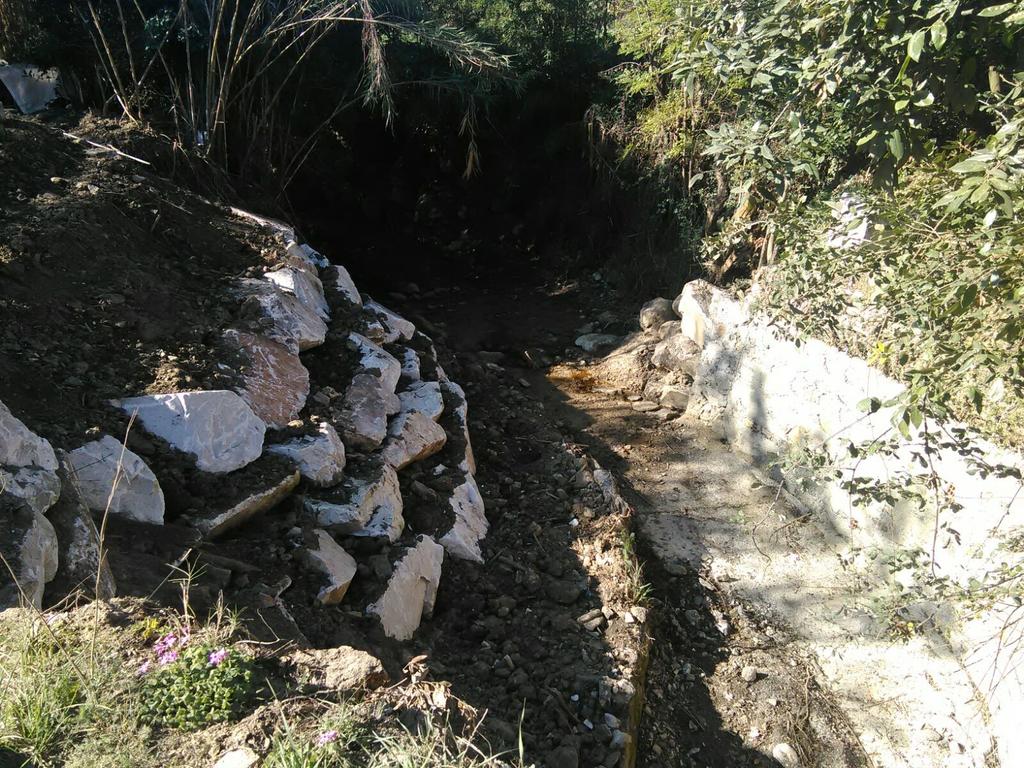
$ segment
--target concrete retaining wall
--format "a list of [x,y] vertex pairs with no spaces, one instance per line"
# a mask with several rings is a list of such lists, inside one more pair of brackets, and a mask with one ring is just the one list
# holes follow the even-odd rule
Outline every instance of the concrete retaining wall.
[[[1022,558],[1007,548],[1011,539],[1024,531],[1024,495],[1020,479],[982,474],[983,464],[1024,469],[1024,458],[975,436],[971,438],[972,456],[955,449],[950,438],[963,425],[926,422],[896,454],[852,457],[847,446],[877,440],[891,430],[892,407],[869,415],[858,405],[868,397],[886,401],[902,393],[903,386],[864,362],[817,340],[793,341],[752,312],[749,300],[740,301],[700,280],[688,284],[674,305],[682,319],[682,333],[701,347],[690,411],[717,424],[730,442],[763,465],[794,455],[801,448],[824,449],[839,477],[823,480],[821,474],[793,469],[780,472],[788,488],[815,516],[840,547],[871,549],[886,554],[916,550],[934,554],[937,573],[966,585],[971,578],[983,579],[994,563]],[[1024,729],[1019,728],[1020,713],[1024,711],[1024,669],[1019,668],[1024,648],[1015,646],[1022,630],[1012,630],[1013,618],[1024,618],[1024,609],[1008,604],[977,617],[960,615],[946,627],[980,698],[987,703],[1003,766],[1024,765]],[[904,502],[856,506],[841,482],[852,478],[888,481],[899,487],[913,486],[929,474],[929,463],[921,464],[926,429],[931,442],[940,446],[931,463],[941,480],[943,495],[960,510],[942,509],[937,527],[935,506]]]

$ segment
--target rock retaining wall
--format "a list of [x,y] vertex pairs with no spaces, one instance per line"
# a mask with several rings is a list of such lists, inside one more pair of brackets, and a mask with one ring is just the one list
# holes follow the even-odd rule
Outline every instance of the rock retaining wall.
[[[209,485],[242,486],[246,492],[227,501],[206,500],[176,520],[190,523],[205,539],[213,539],[271,509],[295,491],[306,495],[306,548],[299,559],[324,578],[318,600],[325,606],[341,602],[360,569],[343,546],[346,537],[378,538],[396,546],[400,557],[368,609],[391,638],[408,639],[431,611],[445,555],[480,561],[480,541],[488,531],[483,501],[476,487],[465,396],[438,364],[432,341],[396,312],[360,294],[347,271],[298,241],[293,227],[240,210],[231,211],[257,227],[270,230],[278,247],[265,272],[236,279],[229,289],[239,309],[222,330],[223,343],[212,353],[238,384],[232,389],[137,395],[131,391],[109,404],[132,420],[133,428],[167,449],[153,459],[135,454],[110,434],[72,450],[63,478],[53,448],[0,403],[0,547],[8,566],[0,570],[0,609],[25,601],[41,607],[47,583],[58,575],[62,591],[82,587],[102,559],[93,518],[108,514],[158,528],[164,524],[165,498],[158,478],[167,454]],[[431,521],[431,530],[407,530],[399,473],[414,464],[451,491],[440,501],[447,510]],[[103,597],[114,592],[113,579],[106,572],[99,581]],[[314,377],[307,368],[309,354],[319,354]]]

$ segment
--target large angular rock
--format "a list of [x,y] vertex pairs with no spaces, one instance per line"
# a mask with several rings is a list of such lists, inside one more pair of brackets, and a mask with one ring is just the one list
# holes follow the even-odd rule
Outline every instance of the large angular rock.
[[358,307],[362,307],[362,298],[355,284],[348,271],[343,266],[335,264],[326,268],[322,275],[322,281],[327,291],[340,297],[349,304]]
[[379,526],[387,522],[387,529],[395,527],[394,521],[402,521],[403,503],[397,474],[390,465],[378,463],[362,471],[360,475],[347,477],[338,488],[319,498],[306,497],[306,508],[316,517],[318,524],[336,533],[353,534],[366,530],[374,519]]
[[468,411],[468,402],[463,389],[456,383],[445,378],[440,384],[442,390],[451,400],[454,404],[453,413],[461,433],[461,438],[465,445],[464,455],[458,466],[463,471],[472,474],[476,474],[476,462],[472,447],[469,430]]
[[244,300],[243,309],[244,313],[255,314],[260,318],[262,334],[282,344],[294,354],[323,344],[327,331],[327,325],[319,315],[300,301],[297,297],[285,291],[270,281],[248,278],[237,281],[236,293]]
[[374,450],[381,446],[387,435],[388,416],[395,410],[395,397],[393,392],[389,393],[384,386],[379,376],[369,373],[360,373],[353,377],[345,393],[343,404],[337,423],[346,444],[357,449]]
[[318,277],[311,272],[294,267],[288,266],[265,273],[264,278],[299,300],[306,308],[311,310],[327,322],[330,318],[330,310],[324,294],[323,285]]
[[303,478],[313,485],[320,487],[332,487],[342,480],[346,463],[345,447],[333,426],[325,423],[320,425],[318,434],[295,439],[282,444],[270,446],[266,452],[282,456],[293,461],[300,471]]
[[432,614],[441,573],[444,550],[438,543],[428,536],[420,536],[414,546],[407,550],[396,564],[384,592],[379,599],[367,608],[367,612],[378,617],[384,631],[388,636],[401,641],[410,639],[424,618],[429,618]]
[[282,661],[294,667],[296,677],[304,683],[335,694],[356,691],[372,690],[387,684],[390,679],[379,659],[364,651],[348,646],[338,646],[333,648],[300,650],[287,655]]
[[451,529],[441,537],[440,542],[452,556],[482,564],[483,560],[479,542],[486,536],[489,526],[485,513],[484,500],[472,475],[467,473],[464,482],[455,488],[448,501],[449,506],[456,516]]
[[49,442],[32,432],[0,401],[0,489],[26,501],[38,514],[44,512],[59,498],[60,484],[56,474],[57,459]]
[[400,470],[408,465],[437,453],[444,447],[447,437],[445,430],[427,415],[419,411],[411,410],[400,413],[391,423],[388,429],[388,437],[383,446],[381,454],[385,461],[393,467]]
[[444,411],[444,403],[440,383],[432,381],[422,381],[414,384],[398,394],[402,412],[419,412],[434,421],[439,420]]
[[212,539],[228,531],[241,525],[252,518],[275,507],[291,494],[299,484],[300,473],[296,471],[285,476],[270,487],[254,492],[225,511],[213,512],[200,516],[193,517],[190,521],[194,527],[204,534],[207,539]]
[[13,496],[23,500],[37,513],[42,514],[55,503],[60,493],[60,483],[55,472],[50,470],[33,467],[25,467],[17,468],[0,466],[0,488]]
[[0,465],[17,468],[32,467],[55,472],[58,466],[55,454],[48,441],[37,435],[11,413],[7,406],[0,402]]
[[349,338],[360,355],[359,370],[353,377],[345,393],[341,414],[340,425],[346,443],[357,448],[372,450],[379,447],[387,435],[387,417],[400,409],[401,404],[394,392],[401,375],[401,364],[382,348],[360,334],[352,333]]
[[114,405],[129,414],[137,411],[139,421],[146,430],[169,443],[172,447],[194,456],[199,470],[215,473],[231,472],[252,462],[262,454],[265,426],[243,399],[233,392],[221,390],[143,396],[114,401]]
[[365,370],[377,371],[380,375],[384,386],[388,391],[393,392],[401,377],[401,363],[393,356],[379,345],[356,333],[349,333],[349,340],[354,346],[360,357],[360,367]]
[[676,316],[673,306],[673,302],[667,299],[659,297],[645,303],[641,309],[639,317],[640,327],[645,330],[656,328],[660,327],[663,323],[676,320]]
[[651,361],[655,366],[664,370],[688,374],[691,378],[695,375],[700,359],[700,349],[695,342],[682,333],[672,336],[656,345],[652,354]]
[[318,593],[317,600],[324,605],[336,605],[342,601],[357,571],[357,564],[353,557],[348,553],[324,530],[317,529],[312,532],[316,543],[305,550],[305,557],[310,566],[321,572],[327,578],[327,583]]
[[57,572],[50,586],[60,594],[68,594],[80,590],[99,599],[110,599],[116,594],[116,583],[108,562],[102,550],[98,532],[92,517],[79,492],[74,470],[67,455],[58,456],[60,463],[58,473],[61,483],[61,496],[45,515],[54,528],[59,551]]
[[242,356],[243,366],[241,373],[243,383],[238,393],[258,417],[267,424],[279,428],[296,418],[305,405],[309,392],[309,373],[297,355],[280,343],[242,331],[228,330],[224,336],[226,344]]
[[416,332],[415,325],[391,310],[375,301],[370,300],[364,303],[365,308],[376,315],[386,330],[385,343],[393,343],[400,340],[405,341],[411,340]]
[[0,564],[0,611],[25,603],[41,609],[45,584],[54,579],[58,564],[58,546],[56,534],[51,523],[24,500],[5,492],[0,492],[0,552],[7,565]]
[[103,513],[108,509],[111,514],[145,523],[160,525],[164,522],[165,500],[159,481],[142,459],[111,436],[106,435],[69,453],[69,461],[74,471],[82,501],[93,511]]

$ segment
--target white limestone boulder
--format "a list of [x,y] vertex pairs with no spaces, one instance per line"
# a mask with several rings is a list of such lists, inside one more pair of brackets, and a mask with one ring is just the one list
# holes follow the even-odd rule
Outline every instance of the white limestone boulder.
[[455,404],[452,409],[456,422],[461,433],[460,437],[465,444],[464,455],[458,465],[461,470],[476,475],[476,462],[472,447],[469,430],[468,405],[464,390],[455,382],[446,378],[440,382],[441,389],[451,400]]
[[320,424],[317,435],[306,436],[268,447],[267,452],[290,459],[298,468],[303,478],[316,487],[332,487],[342,480],[346,463],[345,447],[333,426],[327,423]]
[[101,599],[109,599],[116,595],[116,583],[106,557],[102,557],[98,532],[89,510],[82,499],[68,455],[60,453],[58,473],[61,484],[60,498],[47,512],[46,517],[53,526],[58,544],[58,566],[52,586],[60,594],[70,594],[78,589]]
[[440,538],[440,542],[447,552],[455,557],[475,562],[482,563],[483,559],[479,542],[486,536],[489,526],[486,516],[483,498],[472,475],[467,473],[463,483],[455,488],[448,500],[448,504],[455,516],[452,528]]
[[307,510],[315,516],[319,525],[335,533],[354,534],[366,528],[375,516],[382,523],[385,519],[400,520],[404,508],[397,474],[391,466],[381,462],[361,471],[360,475],[346,477],[338,487],[329,493],[317,498],[307,496],[305,503]]
[[260,419],[268,425],[279,428],[296,418],[304,407],[309,394],[309,373],[297,355],[278,342],[242,331],[228,330],[224,336],[226,345],[241,355],[243,367],[240,373],[243,383],[237,392]]
[[362,299],[357,287],[346,268],[337,264],[333,264],[325,269],[322,274],[322,282],[328,292],[338,296],[351,305],[358,307],[362,307]]
[[17,468],[24,467],[32,467],[55,472],[58,466],[56,455],[48,441],[28,429],[25,424],[15,417],[5,404],[0,401],[0,465]]
[[682,335],[696,344],[698,348],[704,348],[705,342],[717,339],[722,333],[721,326],[712,322],[710,306],[717,290],[708,282],[701,280],[695,280],[686,284],[674,303],[674,309],[681,319]]
[[402,641],[410,639],[421,624],[422,620],[432,615],[442,568],[444,549],[429,536],[420,536],[413,547],[407,550],[396,564],[384,592],[379,599],[367,608],[367,612],[378,617],[384,631],[389,637]]
[[345,442],[353,447],[369,450],[377,449],[387,436],[388,416],[399,411],[401,404],[394,392],[401,375],[401,365],[396,359],[381,347],[360,334],[351,333],[349,339],[360,356],[358,371],[353,377],[345,393],[339,423]]
[[304,304],[299,299],[268,280],[246,278],[236,282],[236,294],[244,300],[243,309],[259,315],[264,326],[260,333],[278,342],[294,353],[307,350],[323,344],[327,331],[327,325],[317,312]]
[[309,565],[319,571],[326,577],[327,583],[318,591],[317,600],[323,605],[336,605],[342,601],[357,572],[357,564],[353,557],[340,546],[327,531],[317,529],[312,532],[316,540],[315,545],[305,549],[305,558]]
[[58,498],[60,493],[60,482],[55,472],[50,470],[33,467],[22,467],[18,468],[0,466],[0,488],[12,495],[25,501],[37,513],[42,514],[52,506]]
[[40,514],[46,511],[58,498],[60,491],[60,483],[56,473],[58,464],[56,456],[48,441],[28,429],[4,404],[0,401],[0,488],[27,502],[32,509]]
[[444,403],[440,383],[432,381],[419,381],[398,394],[402,412],[419,412],[436,422],[444,412]]
[[265,425],[239,395],[226,390],[214,390],[143,396],[113,401],[113,405],[129,414],[137,412],[139,421],[148,432],[163,439],[173,447],[195,457],[197,467],[201,470],[214,473],[227,473],[246,466],[262,454]]
[[408,410],[402,412],[393,419],[388,429],[388,437],[384,443],[381,452],[383,459],[394,468],[399,470],[415,462],[435,454],[444,448],[447,438],[445,430],[427,415],[417,410]]
[[105,434],[101,439],[87,444],[70,452],[69,458],[83,502],[90,510],[101,513],[108,509],[110,514],[144,523],[162,525],[164,520],[165,500],[158,479],[142,459],[111,436]]
[[410,382],[418,382],[421,378],[421,365],[419,356],[416,351],[410,348],[405,348],[402,354],[401,365],[401,374],[402,378]]
[[24,500],[5,492],[0,492],[0,552],[8,565],[0,567],[0,610],[25,604],[41,609],[45,585],[55,577],[58,565],[58,542],[53,526],[43,515],[36,511]]
[[311,310],[326,322],[330,319],[330,311],[324,293],[324,289],[320,279],[314,273],[294,267],[288,266],[265,273],[264,278],[299,300],[306,308]]
[[416,332],[415,325],[395,312],[375,301],[371,300],[364,303],[365,308],[376,315],[386,330],[385,343],[393,343],[400,340],[405,341],[411,340]]

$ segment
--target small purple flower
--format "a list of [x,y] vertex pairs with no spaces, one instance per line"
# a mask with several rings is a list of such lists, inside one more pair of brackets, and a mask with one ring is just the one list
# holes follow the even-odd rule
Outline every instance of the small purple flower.
[[325,746],[338,740],[339,736],[339,731],[332,729],[323,732],[316,738],[316,746],[321,747]]
[[167,650],[158,656],[158,662],[161,666],[165,666],[174,662],[177,661],[179,656],[177,651],[173,650]]
[[158,639],[154,645],[154,650],[157,655],[161,655],[165,653],[175,646],[178,642],[177,636],[173,633],[169,633],[159,639]]
[[208,663],[210,666],[215,667],[219,665],[227,659],[229,655],[229,650],[221,648],[211,652],[208,656]]
[[152,666],[152,662],[148,660],[140,665],[137,670],[136,674],[141,677],[147,674],[150,670]]

